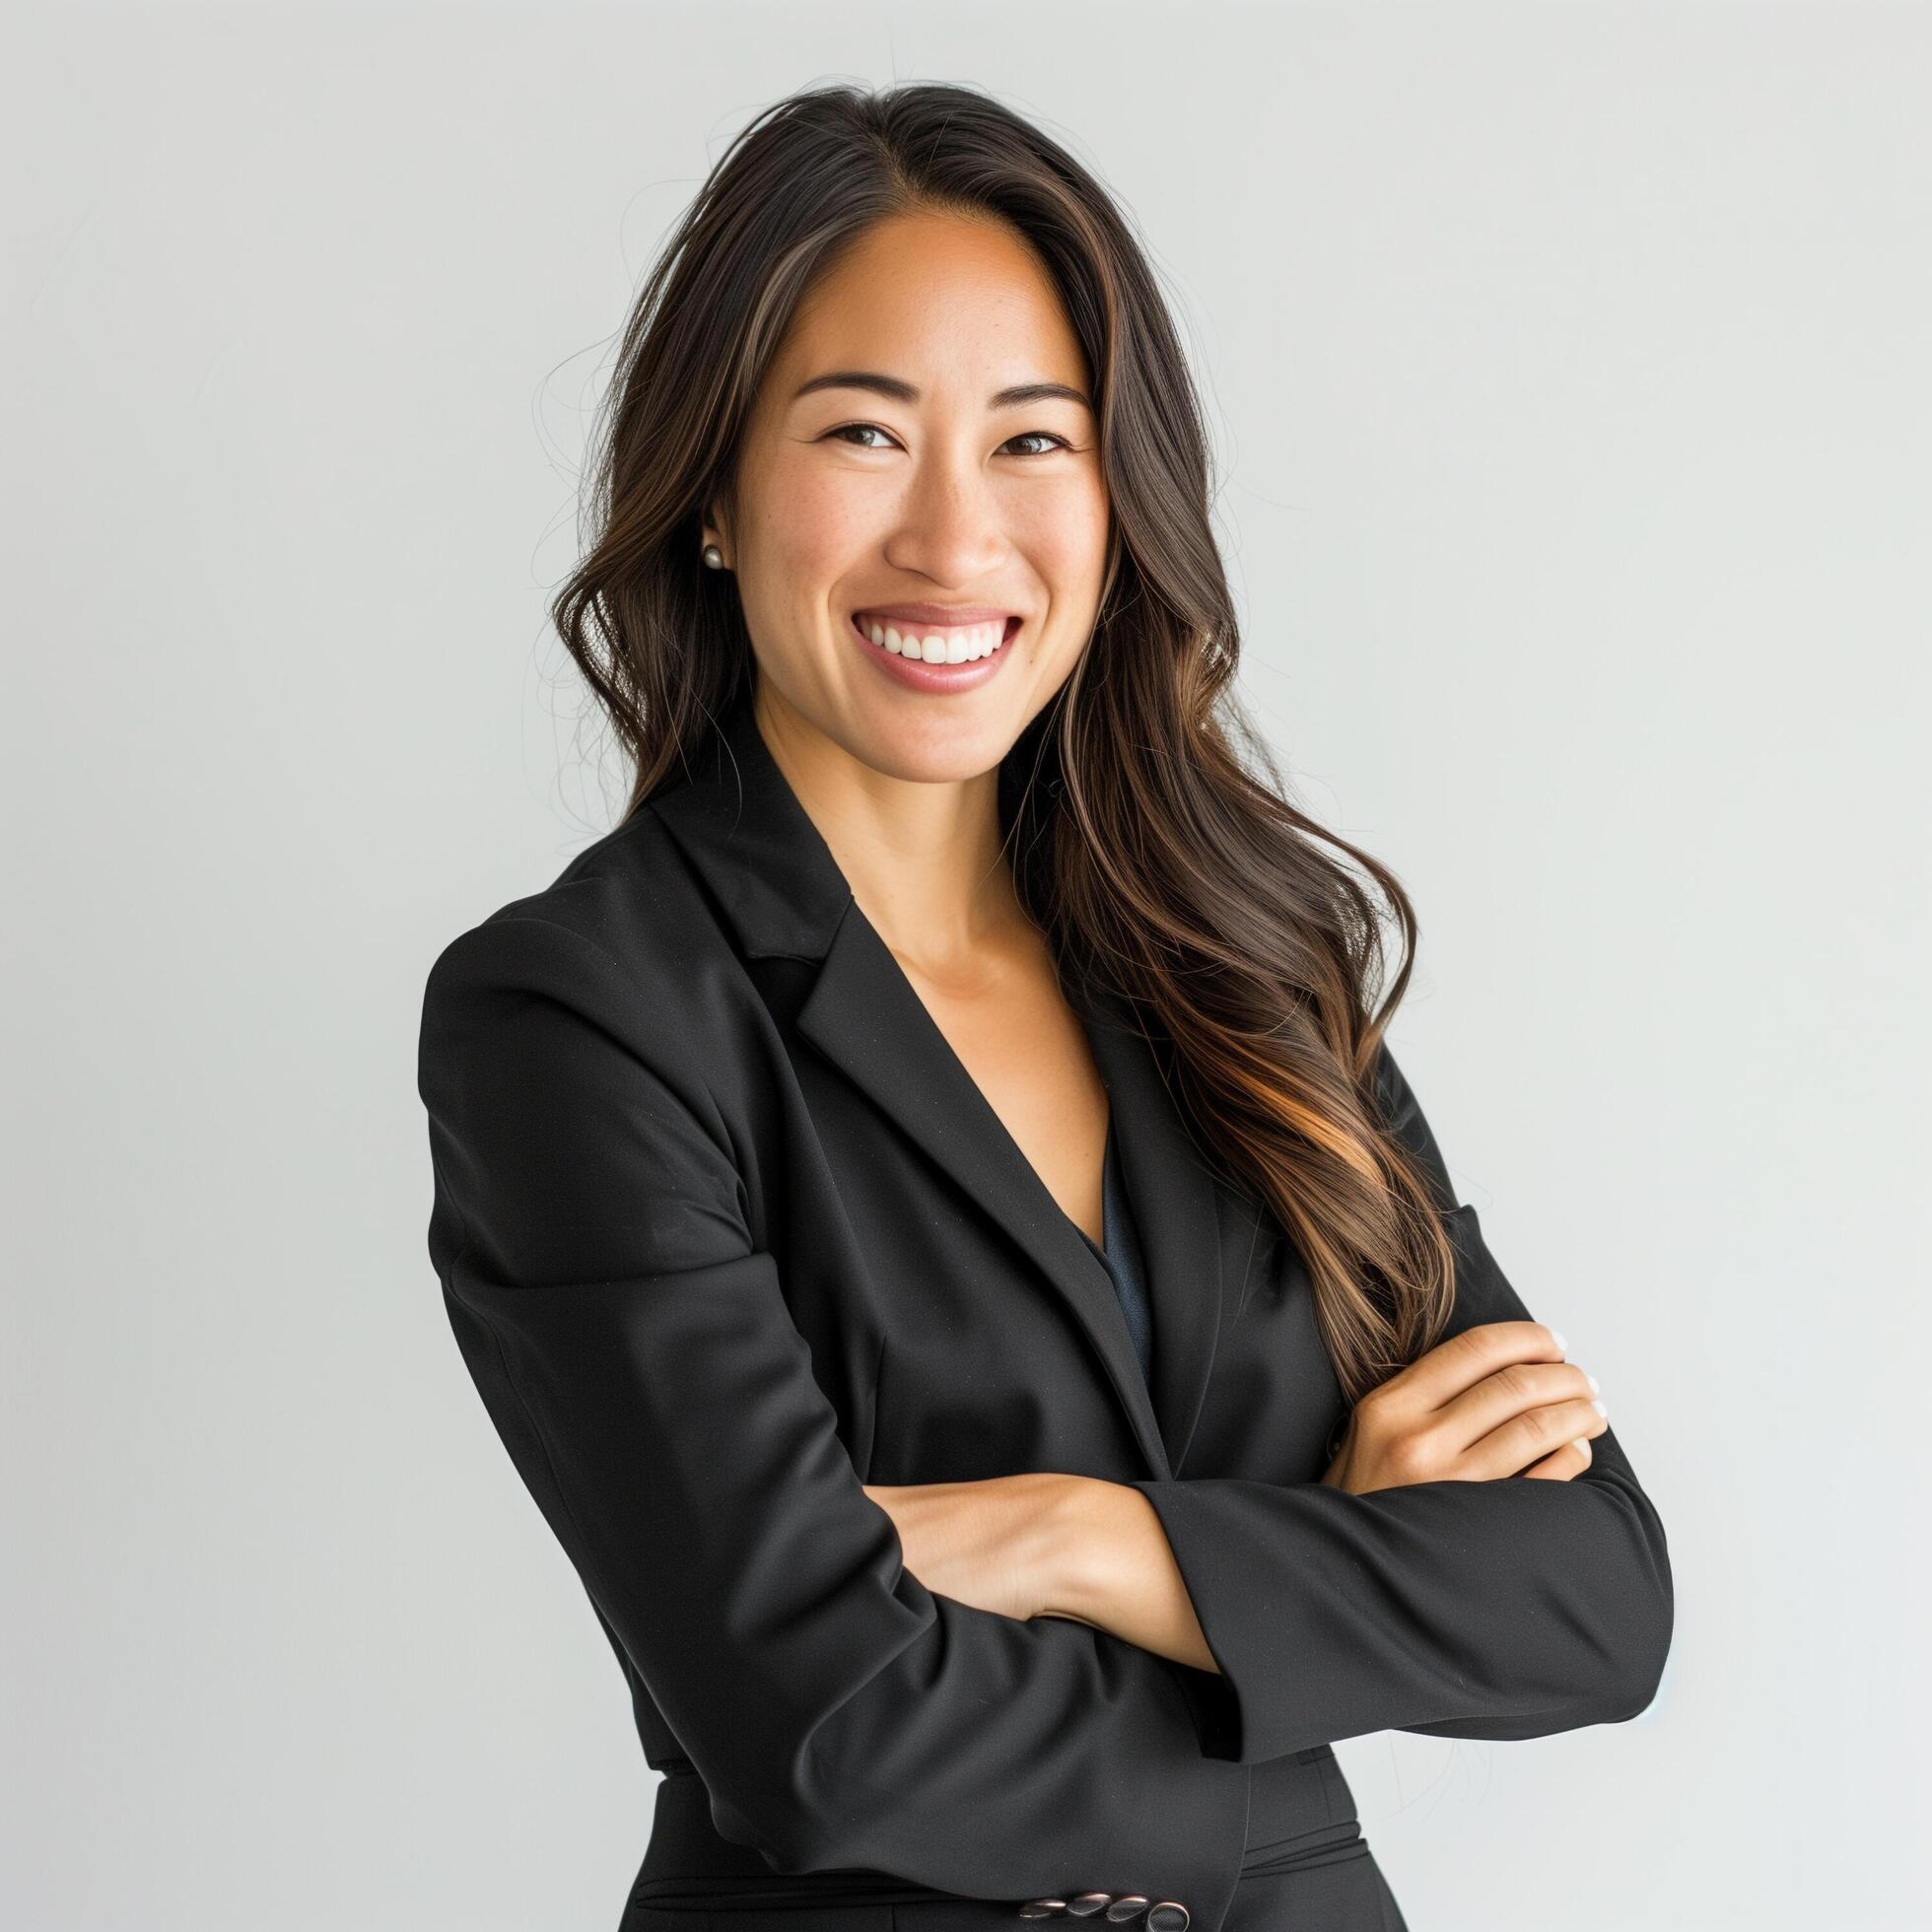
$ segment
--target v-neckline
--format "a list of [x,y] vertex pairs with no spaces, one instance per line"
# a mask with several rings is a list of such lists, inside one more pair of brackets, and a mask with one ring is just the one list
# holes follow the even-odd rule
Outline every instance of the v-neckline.
[[1121,1316],[1112,1263],[1053,1196],[973,1078],[895,957],[866,920],[828,847],[764,743],[745,692],[685,775],[652,798],[652,817],[664,824],[690,860],[746,961],[787,958],[813,969],[789,1011],[791,1026],[936,1168],[961,1205],[997,1222],[1082,1328],[1111,1384],[1151,1476],[1173,1477],[1202,1410],[1220,1335],[1233,1308],[1227,1272],[1241,1261],[1221,1243],[1216,1160],[1187,1120],[1158,1044],[1132,1003],[1105,990],[1082,988],[1071,996],[1109,1096],[1116,1168],[1122,1187],[1145,1210],[1135,1218],[1153,1326],[1161,1339],[1150,1388]]
[[[852,909],[872,933],[881,951],[890,959],[900,983],[929,1020],[932,1036],[939,1042],[946,1060],[977,1096],[1010,1153],[1031,1177],[1041,1197],[1051,1205],[1068,1227],[1101,1260],[1111,1277],[1114,1270],[1104,1242],[1109,1218],[1109,1195],[1114,1186],[1117,1160],[1115,1122],[1118,1116],[1113,1096],[1109,1093],[1102,1165],[1102,1239],[1098,1243],[1062,1205],[965,1062],[898,957],[871,925],[855,899]],[[1091,1029],[1083,1019],[1081,1023],[1093,1054]]]

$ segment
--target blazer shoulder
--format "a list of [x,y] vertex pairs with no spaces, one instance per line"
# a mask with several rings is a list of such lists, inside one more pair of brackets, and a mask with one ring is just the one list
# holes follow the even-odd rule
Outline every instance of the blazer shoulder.
[[1457,1191],[1435,1135],[1412,1086],[1385,1039],[1378,1047],[1372,1070],[1372,1090],[1386,1129],[1422,1170],[1435,1191],[1439,1209],[1447,1214],[1458,1206]]
[[549,885],[499,906],[447,942],[430,966],[424,997],[425,1029],[464,995],[550,997],[585,1010],[631,1041],[684,1058],[732,1037],[733,990],[744,974],[731,940],[650,802],[575,857]]

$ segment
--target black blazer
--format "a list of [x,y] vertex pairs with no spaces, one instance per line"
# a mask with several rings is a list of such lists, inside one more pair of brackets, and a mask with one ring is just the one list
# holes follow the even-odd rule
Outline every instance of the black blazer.
[[[1331,1742],[1390,1728],[1460,1738],[1520,1739],[1632,1717],[1653,1699],[1672,1635],[1673,1589],[1663,1528],[1612,1430],[1575,1481],[1434,1482],[1353,1496],[1319,1483],[1346,1409],[1315,1326],[1308,1275],[1275,1219],[1201,1151],[1168,1092],[1157,1048],[1102,1004],[1081,1015],[1106,1083],[1145,1250],[1155,1334],[1149,1390],[1103,1265],[1021,1154],[858,904],[740,699],[679,781],[579,856],[548,888],[505,906],[445,948],[427,979],[418,1063],[435,1169],[429,1246],[463,1358],[518,1470],[579,1573],[627,1678],[648,1761],[701,1778],[703,1830],[750,1872],[875,1875],[886,1885],[1014,1902],[1104,1887],[1181,1903],[1194,1932],[1218,1932],[1239,1873],[1256,1767],[1332,1759]],[[1137,1485],[1159,1513],[1220,1674],[1190,1669],[1070,1620],[1009,1620],[930,1592],[906,1568],[893,1521],[859,1485],[990,1478],[1024,1471],[1068,1471]],[[1416,1099],[1385,1052],[1377,1087],[1388,1120],[1435,1180],[1460,1267],[1453,1328],[1528,1315],[1451,1182]]]

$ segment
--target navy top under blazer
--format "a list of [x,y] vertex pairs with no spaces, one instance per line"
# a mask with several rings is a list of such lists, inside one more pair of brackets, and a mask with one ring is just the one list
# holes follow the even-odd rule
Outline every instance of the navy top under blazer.
[[1103,1163],[1103,1245],[1087,1240],[1112,1279],[1144,1378],[1151,1382],[1151,1316],[1144,1283],[1144,1265],[1119,1151],[1119,1138],[1110,1113]]
[[[883,941],[762,737],[746,687],[621,826],[445,945],[426,982],[416,1069],[434,1168],[428,1246],[461,1359],[520,1479],[579,1576],[620,1669],[647,1761],[664,1774],[633,1902],[831,1905],[862,1932],[903,1901],[975,1898],[1017,1920],[1034,1900],[1103,1895],[1136,1932],[1224,1932],[1250,1854],[1364,1858],[1355,1812],[1333,1743],[1390,1728],[1453,1738],[1528,1739],[1634,1717],[1656,1694],[1672,1633],[1672,1581],[1662,1525],[1613,1428],[1574,1480],[1429,1481],[1354,1495],[1321,1481],[1347,1414],[1297,1245],[1193,1120],[1174,1048],[1151,1015],[1067,977],[1109,1106],[1144,1266],[1110,1271],[1026,1159]],[[1068,1617],[1007,1618],[928,1588],[866,1486],[970,1482],[1043,1470],[1137,1487],[1157,1513],[1217,1670],[1189,1667]],[[1425,1172],[1456,1266],[1448,1338],[1478,1323],[1529,1318],[1386,1043],[1367,1070],[1363,1100]],[[1000,773],[1002,823],[1054,800],[1011,756]],[[1138,1352],[1131,1276],[1139,1274],[1153,1347]],[[1382,1924],[1380,1909],[1323,1914],[1324,1932]]]

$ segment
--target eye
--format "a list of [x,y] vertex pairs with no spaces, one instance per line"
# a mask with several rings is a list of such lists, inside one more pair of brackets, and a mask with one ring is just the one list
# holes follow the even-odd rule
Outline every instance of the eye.
[[[894,439],[878,425],[862,422],[839,426],[827,432],[824,440],[847,440],[851,448],[879,448],[893,446]],[[1010,438],[1004,448],[1014,444],[1031,442],[1045,444],[1045,448],[1019,451],[1024,455],[1041,456],[1071,448],[1070,440],[1050,432],[1025,432]],[[861,442],[856,439],[873,436],[885,439],[882,443]]]
[[1053,447],[1045,449],[1023,452],[1028,454],[1041,455],[1053,453],[1055,449],[1070,449],[1071,446],[1068,440],[1054,433],[1044,432],[1026,432],[1008,440],[1015,443],[1033,440],[1043,441]]

